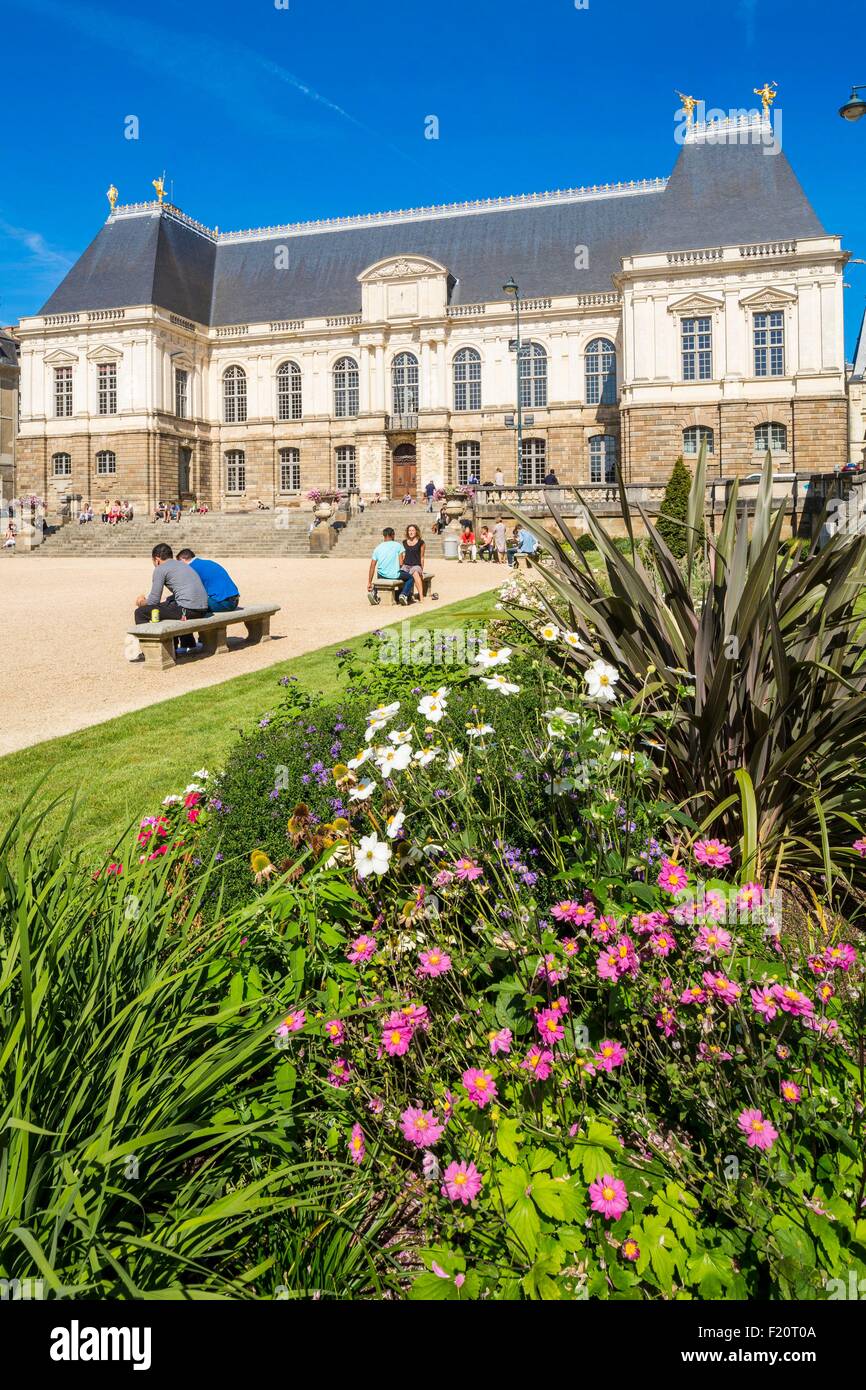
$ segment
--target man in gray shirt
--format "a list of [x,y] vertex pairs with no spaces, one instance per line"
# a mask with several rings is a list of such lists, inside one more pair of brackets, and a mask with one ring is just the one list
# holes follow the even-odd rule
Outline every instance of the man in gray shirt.
[[[154,569],[150,591],[147,596],[139,595],[136,601],[135,624],[150,622],[152,609],[159,609],[160,620],[192,619],[205,616],[209,612],[207,591],[197,573],[188,565],[174,558],[172,548],[166,544],[158,544],[152,551]],[[188,635],[179,639],[179,650],[193,649],[196,645],[194,633],[191,629]],[[170,597],[165,600],[161,598],[164,587],[169,590]]]

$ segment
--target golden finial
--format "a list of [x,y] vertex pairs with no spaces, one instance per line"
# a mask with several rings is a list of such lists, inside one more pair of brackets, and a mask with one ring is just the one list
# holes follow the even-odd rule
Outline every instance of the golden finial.
[[165,194],[164,181],[165,175],[164,171],[161,176],[152,181],[152,185],[156,191],[159,203],[162,204]]
[[118,188],[112,183],[106,192],[110,207],[111,212],[113,212],[115,208],[118,196]]
[[686,115],[688,125],[692,124],[694,110],[697,104],[697,100],[692,96],[684,94],[675,89],[676,94],[680,99]]
[[769,115],[773,102],[777,95],[778,83],[774,81],[771,83],[765,83],[761,89],[753,89],[754,94],[761,96],[764,115]]

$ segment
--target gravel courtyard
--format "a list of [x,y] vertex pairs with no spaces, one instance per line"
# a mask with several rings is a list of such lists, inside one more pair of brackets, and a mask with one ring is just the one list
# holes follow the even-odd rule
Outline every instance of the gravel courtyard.
[[0,755],[40,741],[72,732],[153,703],[281,662],[306,652],[485,591],[505,579],[502,567],[437,562],[435,587],[440,599],[402,610],[386,599],[375,609],[366,600],[366,559],[234,559],[227,565],[240,588],[242,601],[280,603],[282,611],[271,621],[272,640],[247,648],[241,636],[229,637],[229,655],[186,657],[173,669],[161,673],[124,659],[123,648],[136,594],[147,591],[151,569],[147,561],[127,558],[90,560],[16,557],[2,561],[0,586],[7,615],[0,667]]

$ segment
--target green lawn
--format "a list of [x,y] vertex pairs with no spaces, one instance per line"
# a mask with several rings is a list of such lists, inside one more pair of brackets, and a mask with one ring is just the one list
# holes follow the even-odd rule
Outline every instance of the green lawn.
[[[197,768],[218,769],[237,732],[279,705],[284,692],[278,684],[280,677],[291,674],[309,691],[336,695],[342,686],[334,655],[339,648],[358,649],[364,640],[362,635],[288,661],[115,718],[70,735],[42,742],[0,759],[0,828],[6,825],[28,793],[44,778],[41,799],[68,793],[77,794],[76,843],[103,856],[132,822],[155,811],[164,796],[183,787]],[[412,619],[412,632],[487,622],[493,615],[498,591],[493,590]],[[48,828],[62,814],[60,808],[44,822]]]

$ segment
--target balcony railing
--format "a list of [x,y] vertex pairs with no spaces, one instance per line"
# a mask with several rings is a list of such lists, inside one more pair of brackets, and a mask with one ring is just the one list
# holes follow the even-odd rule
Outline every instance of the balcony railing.
[[416,412],[409,414],[395,414],[386,416],[386,429],[389,431],[416,431],[418,424],[418,416]]

